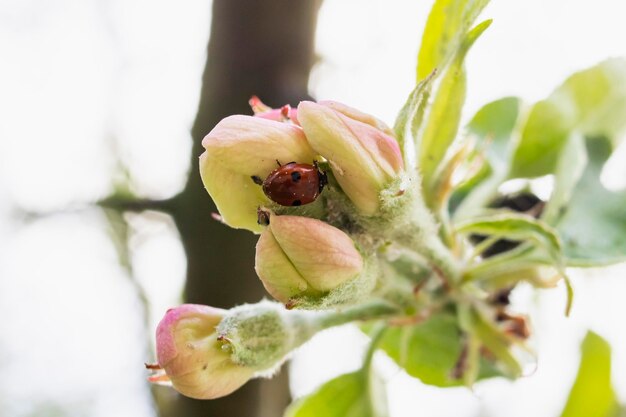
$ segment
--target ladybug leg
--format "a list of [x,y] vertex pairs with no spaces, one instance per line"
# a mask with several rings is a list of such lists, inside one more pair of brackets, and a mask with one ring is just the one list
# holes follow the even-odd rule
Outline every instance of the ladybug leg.
[[264,210],[260,207],[258,207],[257,210],[257,223],[260,225],[264,226],[268,226],[270,222],[270,213]]
[[263,180],[258,176],[255,175],[251,176],[251,178],[254,183],[258,185],[263,185]]
[[328,186],[328,178],[326,172],[325,172],[320,169],[317,161],[313,161],[313,164],[316,169],[318,173],[319,183],[319,192],[321,193],[323,189],[327,184]]
[[328,179],[327,175],[324,171],[320,171],[318,172],[319,180],[319,192],[321,193],[325,186],[328,185]]
[[[282,167],[283,165],[279,160],[276,160],[277,163],[279,167]],[[284,165],[297,164],[296,163],[295,161],[290,161],[292,162],[288,162],[287,164]]]
[[321,177],[323,174],[324,178],[326,178],[326,174],[325,173],[319,166],[319,162],[316,160],[314,160],[313,163],[313,165],[320,175]]

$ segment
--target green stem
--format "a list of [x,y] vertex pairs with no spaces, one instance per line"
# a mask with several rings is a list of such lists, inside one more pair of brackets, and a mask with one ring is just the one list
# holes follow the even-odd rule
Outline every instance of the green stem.
[[348,307],[342,310],[323,313],[319,320],[320,325],[324,328],[328,328],[341,325],[355,321],[365,321],[395,316],[401,311],[400,308],[388,302],[381,300],[375,300],[362,304]]
[[439,216],[440,222],[440,235],[442,240],[448,248],[452,248],[453,250],[456,248],[457,244],[452,227],[451,221],[447,211],[447,205],[445,205]]
[[395,236],[400,244],[415,251],[427,259],[430,267],[445,280],[450,283],[458,282],[460,275],[460,269],[457,260],[447,246],[442,242],[437,233],[433,233],[423,229],[417,224],[412,224],[399,231]]
[[474,247],[472,252],[468,259],[472,260],[480,255],[486,250],[499,240],[501,238],[498,236],[491,236],[486,238],[481,242],[479,243]]
[[[419,192],[416,192],[410,206],[406,208],[404,219],[394,223],[393,229],[387,232],[397,243],[419,254],[426,259],[431,269],[445,281],[449,283],[459,282],[460,274],[460,268],[458,262],[451,249],[454,245],[451,231],[442,229],[433,216],[432,212],[428,209]],[[449,240],[448,247],[443,239]]]
[[362,368],[364,372],[369,373],[374,354],[381,339],[385,332],[388,328],[385,323],[382,322],[377,324],[372,333],[371,340],[365,355],[364,362]]

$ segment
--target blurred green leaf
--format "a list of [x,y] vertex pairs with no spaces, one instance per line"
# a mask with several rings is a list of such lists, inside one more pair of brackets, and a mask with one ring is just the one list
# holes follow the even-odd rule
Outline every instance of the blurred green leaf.
[[626,191],[614,192],[607,190],[600,182],[601,171],[612,150],[612,143],[606,139],[597,138],[587,140],[586,145],[588,160],[587,166],[573,193],[568,205],[563,207],[560,219],[556,225],[556,229],[560,235],[563,243],[563,249],[567,264],[574,266],[591,266],[606,265],[626,260]]
[[511,133],[516,124],[520,107],[521,101],[518,97],[505,97],[486,104],[478,110],[467,126],[468,131],[476,137],[478,145],[485,144],[489,162],[497,161],[507,154]]
[[587,158],[584,139],[580,134],[574,133],[568,140],[561,153],[556,167],[553,191],[546,206],[545,207],[541,216],[542,220],[550,224],[554,224],[558,220],[568,204],[587,164]]
[[467,320],[467,324],[471,333],[477,337],[488,350],[496,359],[500,369],[507,377],[516,378],[523,374],[520,364],[510,351],[513,344],[513,340],[497,327],[495,323],[475,308],[469,309],[469,316]]
[[461,376],[465,385],[470,387],[478,380],[484,378],[490,378],[498,376],[507,376],[497,369],[497,364],[485,357],[481,352],[482,343],[474,329],[474,315],[473,308],[466,304],[459,304],[457,307],[457,314],[459,326],[463,330],[465,342],[464,351],[462,354],[464,357],[464,364],[457,363],[458,371],[462,372]]
[[342,375],[331,380],[324,384],[315,392],[293,403],[285,412],[285,417],[387,417],[386,404],[386,396],[381,381],[373,374],[368,375],[364,369],[356,372]]
[[626,58],[616,58],[607,60],[595,66],[572,75],[546,99],[535,104],[531,110],[521,134],[521,140],[514,157],[510,177],[515,178],[521,177],[528,178],[546,175],[554,172],[560,153],[571,134],[577,132],[588,137],[604,136],[610,138],[613,148],[626,127]]
[[561,417],[618,417],[619,409],[611,382],[611,350],[609,344],[596,333],[589,331],[586,336],[581,346],[582,355],[578,373]]
[[[491,20],[486,20],[469,31],[456,52],[450,66],[444,74],[437,91],[420,138],[417,143],[419,152],[418,165],[422,174],[425,188],[429,188],[436,171],[450,145],[456,137],[460,121],[462,107],[465,100],[466,84],[466,76],[463,63],[466,55],[470,48],[478,38],[491,25]],[[427,191],[426,196],[431,195]]]
[[485,161],[479,172],[466,183],[461,185],[455,198],[463,201],[455,212],[457,219],[467,218],[475,213],[477,209],[485,207],[496,193],[498,187],[507,177],[511,158],[516,144],[512,139],[513,133],[519,117],[521,101],[518,97],[506,97],[487,104],[478,111],[467,126],[467,131],[476,142],[476,148],[484,154]]
[[421,81],[436,69],[442,69],[450,58],[455,54],[461,43],[463,37],[483,9],[488,4],[489,0],[436,0],[430,12],[423,34],[420,50],[418,54],[417,81]]
[[410,375],[419,379],[425,383],[438,386],[449,386],[458,385],[463,382],[453,378],[452,374],[462,350],[462,339],[455,317],[448,313],[441,313],[432,316],[425,321],[414,325],[388,328],[378,345],[400,366]]

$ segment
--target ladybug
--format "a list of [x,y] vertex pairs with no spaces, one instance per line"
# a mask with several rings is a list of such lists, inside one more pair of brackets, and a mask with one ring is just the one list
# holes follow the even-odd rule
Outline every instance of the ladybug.
[[257,184],[262,186],[263,191],[268,198],[280,205],[285,206],[298,206],[311,203],[317,199],[327,182],[327,176],[325,172],[320,170],[315,160],[313,165],[293,162],[283,165],[277,160],[279,166],[269,174],[265,180],[257,176],[251,176],[252,180]]

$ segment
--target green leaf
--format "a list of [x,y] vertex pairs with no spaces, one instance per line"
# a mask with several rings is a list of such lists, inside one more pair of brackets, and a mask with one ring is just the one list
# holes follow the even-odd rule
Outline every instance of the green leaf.
[[607,60],[595,66],[572,75],[546,99],[535,104],[531,110],[521,134],[521,140],[514,157],[510,178],[530,178],[546,175],[554,172],[561,151],[572,133],[577,132],[585,136],[602,136],[609,137],[614,148],[626,126],[626,58]]
[[613,58],[605,61],[589,69],[576,73],[566,80],[562,88],[568,91],[577,111],[576,124],[579,130],[587,136],[604,136],[610,138],[614,147],[618,144],[621,135],[626,127],[626,75],[626,58]]
[[[429,189],[434,175],[437,169],[450,145],[456,137],[460,121],[462,107],[465,100],[466,84],[466,76],[463,64],[466,55],[472,45],[491,23],[490,19],[479,24],[469,32],[456,52],[453,61],[443,76],[433,102],[425,124],[424,129],[418,142],[419,150],[418,165],[423,177],[425,189]],[[430,195],[427,191],[426,196]]]
[[596,266],[612,264],[626,260],[626,191],[614,192],[606,189],[601,183],[599,178],[603,167],[611,152],[612,144],[606,139],[588,139],[586,143],[587,148],[588,164],[572,195],[568,205],[561,210],[561,216],[556,225],[556,229],[560,235],[563,243],[563,251],[568,265],[577,266]]
[[489,0],[436,0],[429,15],[422,38],[420,50],[418,55],[417,78],[418,83],[438,68],[442,69],[446,63],[455,53],[462,41],[463,37],[483,9],[488,4]]
[[465,385],[471,387],[477,380],[496,377],[497,376],[508,376],[498,368],[498,364],[494,362],[492,358],[488,358],[480,353],[483,343],[476,333],[475,328],[475,310],[466,304],[459,304],[457,307],[457,313],[459,325],[465,334],[465,348],[466,350],[465,361],[462,378]]
[[553,261],[550,255],[538,250],[531,244],[522,244],[515,248],[492,257],[484,259],[479,263],[468,267],[463,276],[463,281],[469,282],[477,280],[486,281],[495,279],[499,279],[503,276],[513,278],[526,271],[537,266],[542,265],[551,264]]
[[[422,122],[426,108],[428,107],[428,103],[433,80],[435,76],[435,71],[430,76],[419,82],[409,96],[396,118],[394,126],[394,132],[402,153],[406,167],[415,167],[415,143],[417,131]],[[407,140],[407,134],[411,134],[411,140]]]
[[[555,230],[543,222],[527,215],[512,213],[503,213],[488,217],[469,220],[456,225],[458,231],[462,233],[473,233],[505,238],[516,241],[527,241],[535,243],[539,248],[543,248],[547,253],[553,264],[565,281],[567,294],[567,302],[565,314],[569,315],[573,298],[573,290],[568,277],[565,272],[565,264],[561,247],[561,242]],[[486,261],[476,269],[468,272],[467,276],[481,276],[479,270],[482,269],[484,275],[489,275],[489,266],[492,262],[496,267],[507,267],[506,263],[499,262],[499,256]],[[529,252],[530,256],[525,259],[522,252],[521,261],[517,265],[509,263],[508,268],[514,272],[516,266],[524,268],[542,263],[541,261],[535,262],[533,258],[537,256],[537,250]],[[503,254],[502,258],[525,250],[522,246],[516,250]]]
[[331,380],[320,387],[316,392],[297,401],[288,407],[284,417],[387,417],[386,404],[386,398],[379,380],[373,375],[368,376],[365,371],[361,370],[356,372],[342,375]]
[[455,198],[463,201],[455,212],[455,218],[459,220],[472,216],[481,208],[486,207],[495,194],[498,186],[507,178],[511,158],[516,145],[512,138],[520,113],[521,100],[516,97],[506,97],[487,104],[478,111],[467,126],[467,131],[476,142],[476,149],[483,149],[485,163],[475,178],[462,185]]
[[452,314],[442,313],[432,316],[424,322],[409,326],[394,327],[387,329],[378,346],[382,349],[400,366],[410,375],[419,379],[425,383],[438,386],[452,386],[462,384],[461,380],[453,379],[452,374],[462,350],[460,331],[457,325],[456,319]]
[[487,217],[473,219],[457,224],[456,228],[461,233],[473,233],[499,237],[520,241],[531,241],[548,250],[548,252],[555,261],[561,263],[561,244],[559,238],[554,230],[546,224],[528,215],[513,213],[500,213]]
[[478,337],[482,343],[497,360],[497,364],[505,375],[515,379],[522,374],[522,369],[519,363],[510,351],[514,340],[509,337],[481,312],[472,307],[469,312],[468,326],[472,334]]
[[554,188],[549,200],[542,213],[542,220],[550,224],[554,224],[560,217],[570,200],[587,164],[587,158],[584,139],[580,134],[575,133],[568,140],[562,151],[557,164],[554,182]]
[[561,417],[616,417],[619,412],[616,396],[611,383],[611,350],[609,344],[596,333],[589,331],[586,336],[581,346],[582,356],[578,373]]

